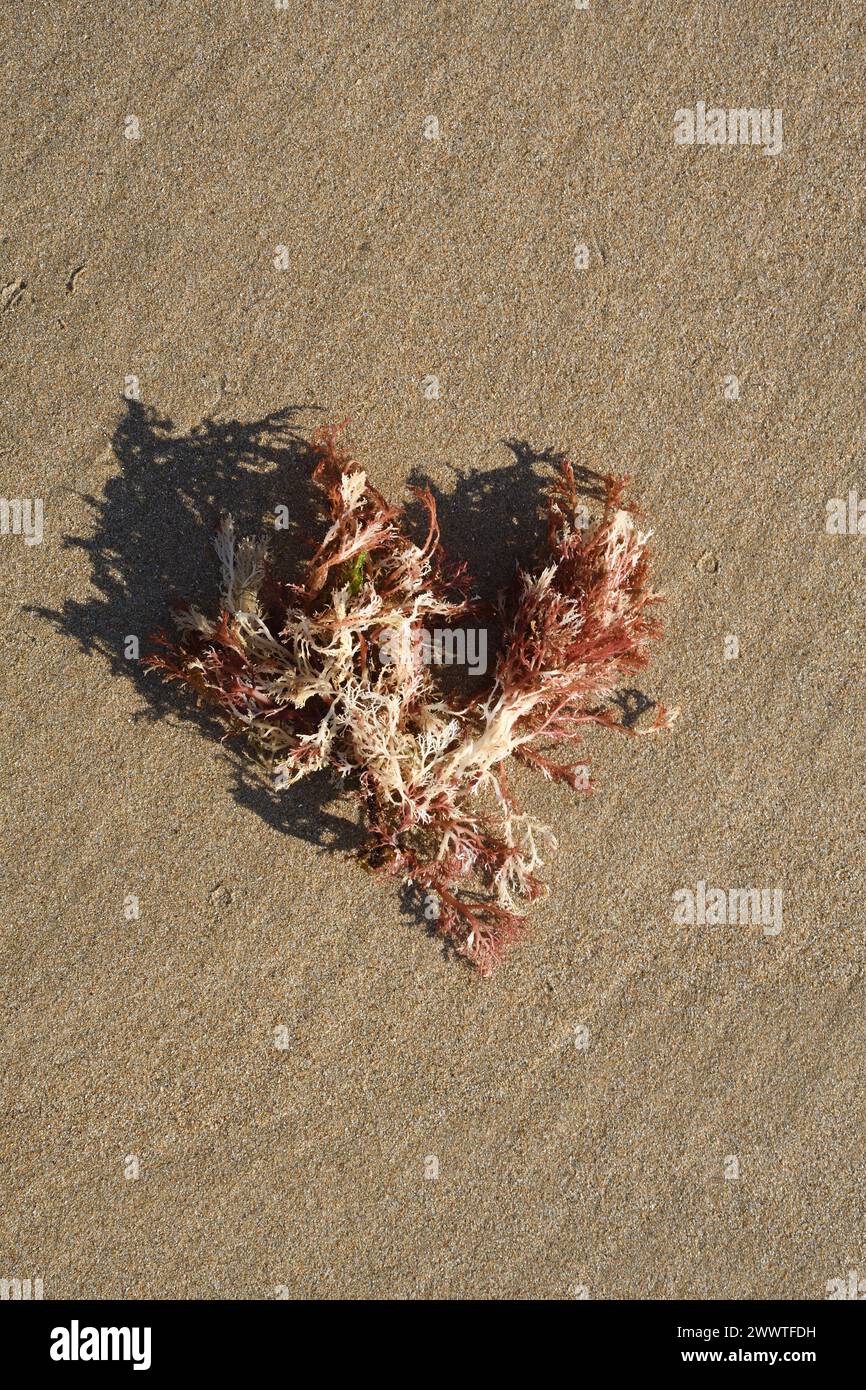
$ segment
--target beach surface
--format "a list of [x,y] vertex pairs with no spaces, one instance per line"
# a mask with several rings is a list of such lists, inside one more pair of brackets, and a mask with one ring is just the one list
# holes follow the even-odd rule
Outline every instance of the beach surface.
[[[827,501],[866,491],[864,464],[863,11],[845,3],[545,5],[204,3],[67,0],[5,9],[0,59],[4,199],[0,220],[0,495],[43,502],[43,536],[0,535],[3,841],[0,958],[4,1027],[0,1277],[43,1278],[45,1298],[824,1299],[829,1281],[866,1268],[864,1118],[864,536],[827,533]],[[639,690],[682,712],[670,737],[587,739],[596,791],[587,799],[523,773],[514,778],[525,808],[553,825],[559,842],[525,940],[486,981],[446,953],[388,883],[347,858],[358,833],[333,787],[305,784],[279,798],[130,655],[165,618],[172,592],[211,604],[218,579],[210,536],[224,506],[251,530],[284,504],[300,527],[309,487],[293,462],[291,430],[337,420],[377,486],[395,498],[427,479],[442,501],[443,541],[493,589],[535,545],[549,449],[630,478],[649,527],[667,634]],[[782,112],[783,145],[674,143],[675,114],[698,106]],[[675,922],[676,892],[780,891],[781,921]]]

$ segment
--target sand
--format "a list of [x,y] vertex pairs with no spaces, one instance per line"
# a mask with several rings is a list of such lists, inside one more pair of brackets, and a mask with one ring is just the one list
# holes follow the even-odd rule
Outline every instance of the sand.
[[[863,538],[826,534],[826,500],[863,489],[862,15],[852,3],[633,5],[310,5],[69,0],[7,9],[2,20],[2,496],[44,499],[43,543],[2,535],[4,1107],[0,1276],[43,1278],[45,1297],[247,1298],[814,1298],[865,1261],[863,1134]],[[564,447],[595,468],[629,472],[652,527],[668,635],[640,689],[683,712],[670,739],[592,738],[593,799],[522,777],[525,805],[554,824],[561,843],[526,943],[486,982],[449,957],[402,906],[396,887],[368,877],[341,853],[355,832],[322,788],[301,788],[281,805],[123,654],[163,619],[170,589],[209,597],[216,577],[208,533],[229,498],[244,521],[302,497],[278,410],[313,405],[297,420],[341,419],[379,485],[395,495],[423,476],[444,496],[445,535],[493,582],[531,540],[540,451]],[[784,150],[673,144],[674,112],[697,104],[782,110]],[[781,889],[784,924],[674,924],[672,893],[697,884]]]

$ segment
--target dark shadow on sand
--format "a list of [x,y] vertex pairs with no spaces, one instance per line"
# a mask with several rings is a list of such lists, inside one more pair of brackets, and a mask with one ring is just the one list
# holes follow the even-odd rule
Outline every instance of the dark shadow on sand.
[[[64,537],[64,546],[83,550],[89,561],[93,595],[84,602],[68,599],[60,610],[35,610],[86,651],[106,659],[112,675],[133,681],[144,702],[137,718],[173,717],[193,722],[210,735],[224,731],[208,710],[198,708],[187,690],[168,684],[125,655],[126,638],[136,636],[145,655],[150,634],[159,626],[171,627],[170,602],[181,596],[212,612],[219,571],[211,540],[222,513],[231,511],[238,534],[259,535],[278,506],[288,509],[288,527],[276,533],[273,554],[276,571],[289,579],[297,577],[322,533],[325,518],[318,491],[311,483],[310,432],[319,415],[318,406],[288,406],[252,422],[204,420],[184,435],[171,420],[137,401],[127,401],[110,444],[120,468],[99,497],[84,495],[94,518],[89,535]],[[432,487],[440,514],[442,542],[453,559],[467,559],[479,596],[491,604],[512,579],[516,561],[529,568],[540,552],[545,532],[545,495],[559,454],[508,438],[511,462],[469,473],[456,472],[453,491]],[[352,821],[327,809],[339,801],[339,787],[326,771],[303,780],[287,792],[277,793],[231,739],[223,745],[232,760],[235,802],[259,815],[271,826],[316,845],[349,850],[360,847],[363,833]],[[578,479],[587,496],[599,496],[598,476],[583,468]],[[422,486],[430,480],[414,469],[408,483]]]

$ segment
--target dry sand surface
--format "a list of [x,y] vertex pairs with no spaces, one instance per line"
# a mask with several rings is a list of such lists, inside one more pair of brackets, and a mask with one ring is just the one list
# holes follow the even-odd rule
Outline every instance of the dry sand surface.
[[[0,1276],[43,1277],[46,1297],[361,1297],[824,1298],[828,1280],[866,1267],[864,1219],[864,539],[825,531],[826,500],[863,490],[863,9],[851,0],[749,3],[362,4],[277,7],[268,0],[66,0],[5,6],[2,21],[2,496],[44,499],[43,543],[2,535],[4,1109]],[[348,419],[349,440],[387,492],[426,476],[443,496],[444,537],[492,582],[532,540],[541,451],[556,446],[601,469],[627,472],[651,522],[668,634],[640,688],[683,712],[671,738],[592,737],[595,797],[518,778],[526,806],[554,824],[561,843],[527,939],[486,982],[449,956],[402,905],[397,887],[369,878],[340,851],[354,833],[329,791],[303,786],[278,802],[123,653],[163,619],[172,588],[208,599],[216,581],[209,531],[229,499],[244,524],[301,495],[275,411],[314,404],[299,420]],[[674,144],[674,112],[697,104],[782,110],[784,149]],[[671,894],[696,883],[782,889],[784,924],[675,925]]]

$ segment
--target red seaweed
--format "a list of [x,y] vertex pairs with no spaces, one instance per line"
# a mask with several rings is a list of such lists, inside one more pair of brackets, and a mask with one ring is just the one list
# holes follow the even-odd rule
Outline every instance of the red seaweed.
[[235,538],[231,517],[224,518],[215,540],[222,569],[222,603],[214,620],[184,602],[174,609],[177,639],[159,632],[146,664],[191,687],[199,699],[215,705],[231,731],[245,734],[253,751],[270,764],[282,789],[320,768],[333,768],[359,805],[368,837],[361,855],[369,870],[397,876],[429,896],[437,930],[486,975],[523,929],[525,908],[548,891],[538,874],[544,849],[556,846],[550,829],[520,810],[510,791],[505,770],[510,756],[579,792],[590,791],[586,763],[554,760],[551,746],[574,750],[592,724],[632,735],[669,728],[676,714],[659,707],[650,726],[619,720],[609,702],[625,678],[648,665],[650,645],[662,633],[655,609],[661,597],[650,588],[647,543],[624,496],[627,479],[603,476],[600,518],[588,525],[571,463],[561,459],[549,492],[546,554],[531,574],[518,568],[511,591],[500,599],[498,653],[492,672],[467,695],[444,687],[439,668],[420,657],[419,634],[484,617],[465,564],[453,565],[441,547],[435,498],[426,488],[415,493],[426,515],[427,537],[417,543],[405,508],[390,505],[339,441],[339,429],[323,428],[312,437],[313,480],[326,494],[331,520],[299,584],[286,586],[271,573],[265,542]]

